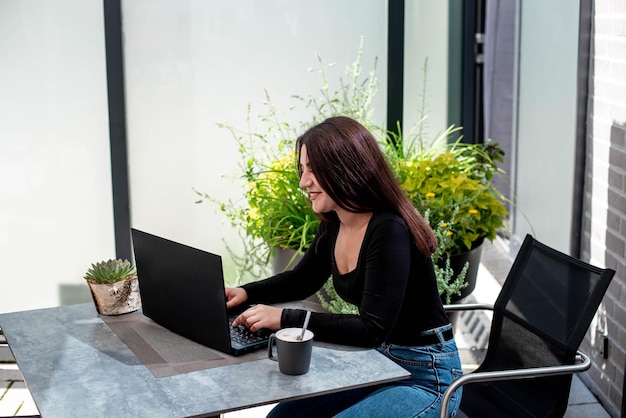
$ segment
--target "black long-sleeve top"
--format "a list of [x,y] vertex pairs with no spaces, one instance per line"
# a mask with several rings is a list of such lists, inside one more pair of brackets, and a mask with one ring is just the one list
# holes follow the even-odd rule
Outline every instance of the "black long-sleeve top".
[[[334,259],[334,248],[339,229],[339,224],[322,224],[311,246],[294,269],[263,280],[244,285],[250,303],[278,303],[303,299],[318,291],[332,273],[334,288],[340,296],[359,308],[359,315],[323,313],[312,313],[308,327],[315,333],[316,340],[365,347],[375,347],[384,342],[407,346],[418,345],[415,338],[423,331],[445,325],[449,323],[439,296],[431,257],[423,255],[412,241],[408,228],[402,218],[394,214],[382,212],[373,214],[367,227],[356,268],[347,274],[339,274]],[[284,309],[281,318],[281,327],[302,327],[306,311],[298,309]]]

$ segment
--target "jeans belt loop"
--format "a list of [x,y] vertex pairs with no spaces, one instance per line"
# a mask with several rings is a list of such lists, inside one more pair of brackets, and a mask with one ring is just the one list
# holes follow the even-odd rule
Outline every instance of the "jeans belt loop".
[[429,345],[442,344],[452,339],[453,339],[453,333],[452,329],[448,329],[443,331],[437,331],[436,333],[418,336],[416,343],[416,346],[425,346]]

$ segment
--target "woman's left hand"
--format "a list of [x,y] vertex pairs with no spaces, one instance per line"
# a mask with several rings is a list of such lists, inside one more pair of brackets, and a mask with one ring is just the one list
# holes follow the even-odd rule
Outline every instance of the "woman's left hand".
[[255,305],[245,311],[237,317],[233,323],[233,326],[243,325],[254,332],[264,328],[275,331],[281,328],[281,324],[282,308],[278,308],[266,305]]

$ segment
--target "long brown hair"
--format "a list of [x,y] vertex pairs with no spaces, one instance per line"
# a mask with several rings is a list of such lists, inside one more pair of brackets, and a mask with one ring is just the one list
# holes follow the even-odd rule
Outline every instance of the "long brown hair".
[[[345,210],[356,213],[382,211],[389,211],[402,217],[409,229],[413,240],[420,251],[428,256],[437,249],[437,240],[430,226],[416,209],[400,187],[394,175],[386,161],[378,143],[373,135],[360,123],[348,117],[336,116],[327,119],[319,124],[312,127],[299,137],[296,144],[297,161],[299,162],[302,145],[306,145],[309,163],[317,181],[339,207]],[[322,221],[331,222],[337,219],[331,214],[321,214]]]

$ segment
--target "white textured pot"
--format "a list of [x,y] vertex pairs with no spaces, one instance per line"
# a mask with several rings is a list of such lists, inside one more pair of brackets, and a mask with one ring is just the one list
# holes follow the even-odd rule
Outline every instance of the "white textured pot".
[[118,315],[136,311],[141,308],[141,300],[139,291],[138,278],[126,280],[110,284],[99,284],[87,281],[98,313],[104,315]]

